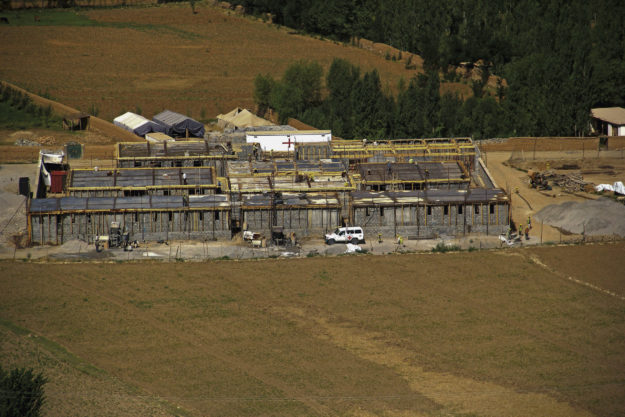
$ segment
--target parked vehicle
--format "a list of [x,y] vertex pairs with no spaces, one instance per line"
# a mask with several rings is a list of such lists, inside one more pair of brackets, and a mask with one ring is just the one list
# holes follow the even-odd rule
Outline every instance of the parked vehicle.
[[342,243],[353,243],[351,244],[365,243],[364,233],[362,228],[353,226],[351,227],[340,227],[336,229],[333,233],[325,235],[325,240],[327,244]]

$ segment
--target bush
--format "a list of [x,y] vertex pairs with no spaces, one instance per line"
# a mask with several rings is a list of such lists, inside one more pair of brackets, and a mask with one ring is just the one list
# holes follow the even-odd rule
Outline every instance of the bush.
[[32,369],[20,368],[13,369],[9,372],[4,370],[0,367],[0,400],[0,415],[5,416],[15,416],[36,417],[40,415],[40,410],[45,400],[43,387],[47,380],[42,374],[35,374]]
[[456,245],[447,245],[443,242],[439,242],[432,250],[432,252],[437,253],[444,253],[452,251],[459,251],[461,250],[460,246]]

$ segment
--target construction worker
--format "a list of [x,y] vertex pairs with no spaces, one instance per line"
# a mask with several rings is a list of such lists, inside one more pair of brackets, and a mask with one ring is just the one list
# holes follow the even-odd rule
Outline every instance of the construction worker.
[[525,239],[528,240],[529,240],[529,234],[530,228],[527,226],[526,225],[525,232]]
[[518,236],[521,238],[523,234],[524,229],[524,225],[522,222],[519,226],[518,231]]
[[532,228],[531,223],[531,217],[529,214],[528,217],[527,224],[530,229]]

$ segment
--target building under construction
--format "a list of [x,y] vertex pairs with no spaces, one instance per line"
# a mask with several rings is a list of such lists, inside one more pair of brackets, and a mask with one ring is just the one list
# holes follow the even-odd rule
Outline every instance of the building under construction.
[[231,207],[227,195],[198,195],[194,196],[149,196],[127,197],[71,197],[36,199],[31,200],[28,212],[28,229],[32,244],[59,244],[72,239],[79,239],[92,243],[97,235],[108,235],[111,222],[117,222],[136,240],[156,241],[161,240],[166,241],[174,239],[196,239],[201,240],[231,237],[231,232],[229,216]]
[[157,168],[122,168],[98,170],[94,169],[73,169],[69,172],[64,189],[68,195],[79,197],[119,197],[153,195],[193,195],[214,194],[219,191],[219,185],[215,173],[215,167]]
[[[110,222],[118,222],[138,240],[205,239],[230,237],[244,229],[266,234],[276,227],[301,236],[318,236],[341,225],[361,225],[367,234],[400,235],[418,238],[475,233],[499,234],[507,229],[509,216],[509,201],[505,192],[497,187],[479,158],[470,138],[367,142],[338,140],[322,144],[296,144],[290,158],[266,157],[265,153],[237,152],[227,145],[198,141],[150,143],[121,143],[117,145],[117,169],[73,169],[66,177],[61,198],[35,199],[30,202],[28,217],[31,241],[35,243],[59,243],[76,238],[91,242],[99,234],[107,234]],[[299,159],[308,154],[309,160]]]
[[362,163],[357,165],[358,176],[356,180],[359,184],[361,190],[380,191],[438,189],[469,189],[471,178],[468,170],[462,161],[445,161],[440,162],[396,163]]
[[229,160],[236,160],[237,156],[228,144],[220,144],[210,143],[206,140],[193,140],[171,142],[165,141],[157,143],[147,142],[128,142],[116,144],[115,156],[117,163],[117,167],[124,168],[151,167],[195,167],[210,166],[215,168],[217,175],[221,176],[225,175],[225,162]]
[[498,234],[503,232],[509,224],[509,200],[505,193],[499,189],[471,188],[473,189],[398,191],[374,192],[356,192],[352,194],[351,210],[353,223],[361,226],[370,233],[395,236],[400,235],[412,238],[431,238],[443,235],[455,236],[473,233],[488,234]]

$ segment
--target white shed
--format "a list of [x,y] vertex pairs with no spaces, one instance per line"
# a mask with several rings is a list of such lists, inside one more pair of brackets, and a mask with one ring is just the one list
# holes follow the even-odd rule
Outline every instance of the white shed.
[[293,131],[254,131],[246,133],[246,143],[258,143],[263,151],[269,151],[286,152],[295,150],[295,143],[331,142],[332,138],[331,130],[295,130]]

